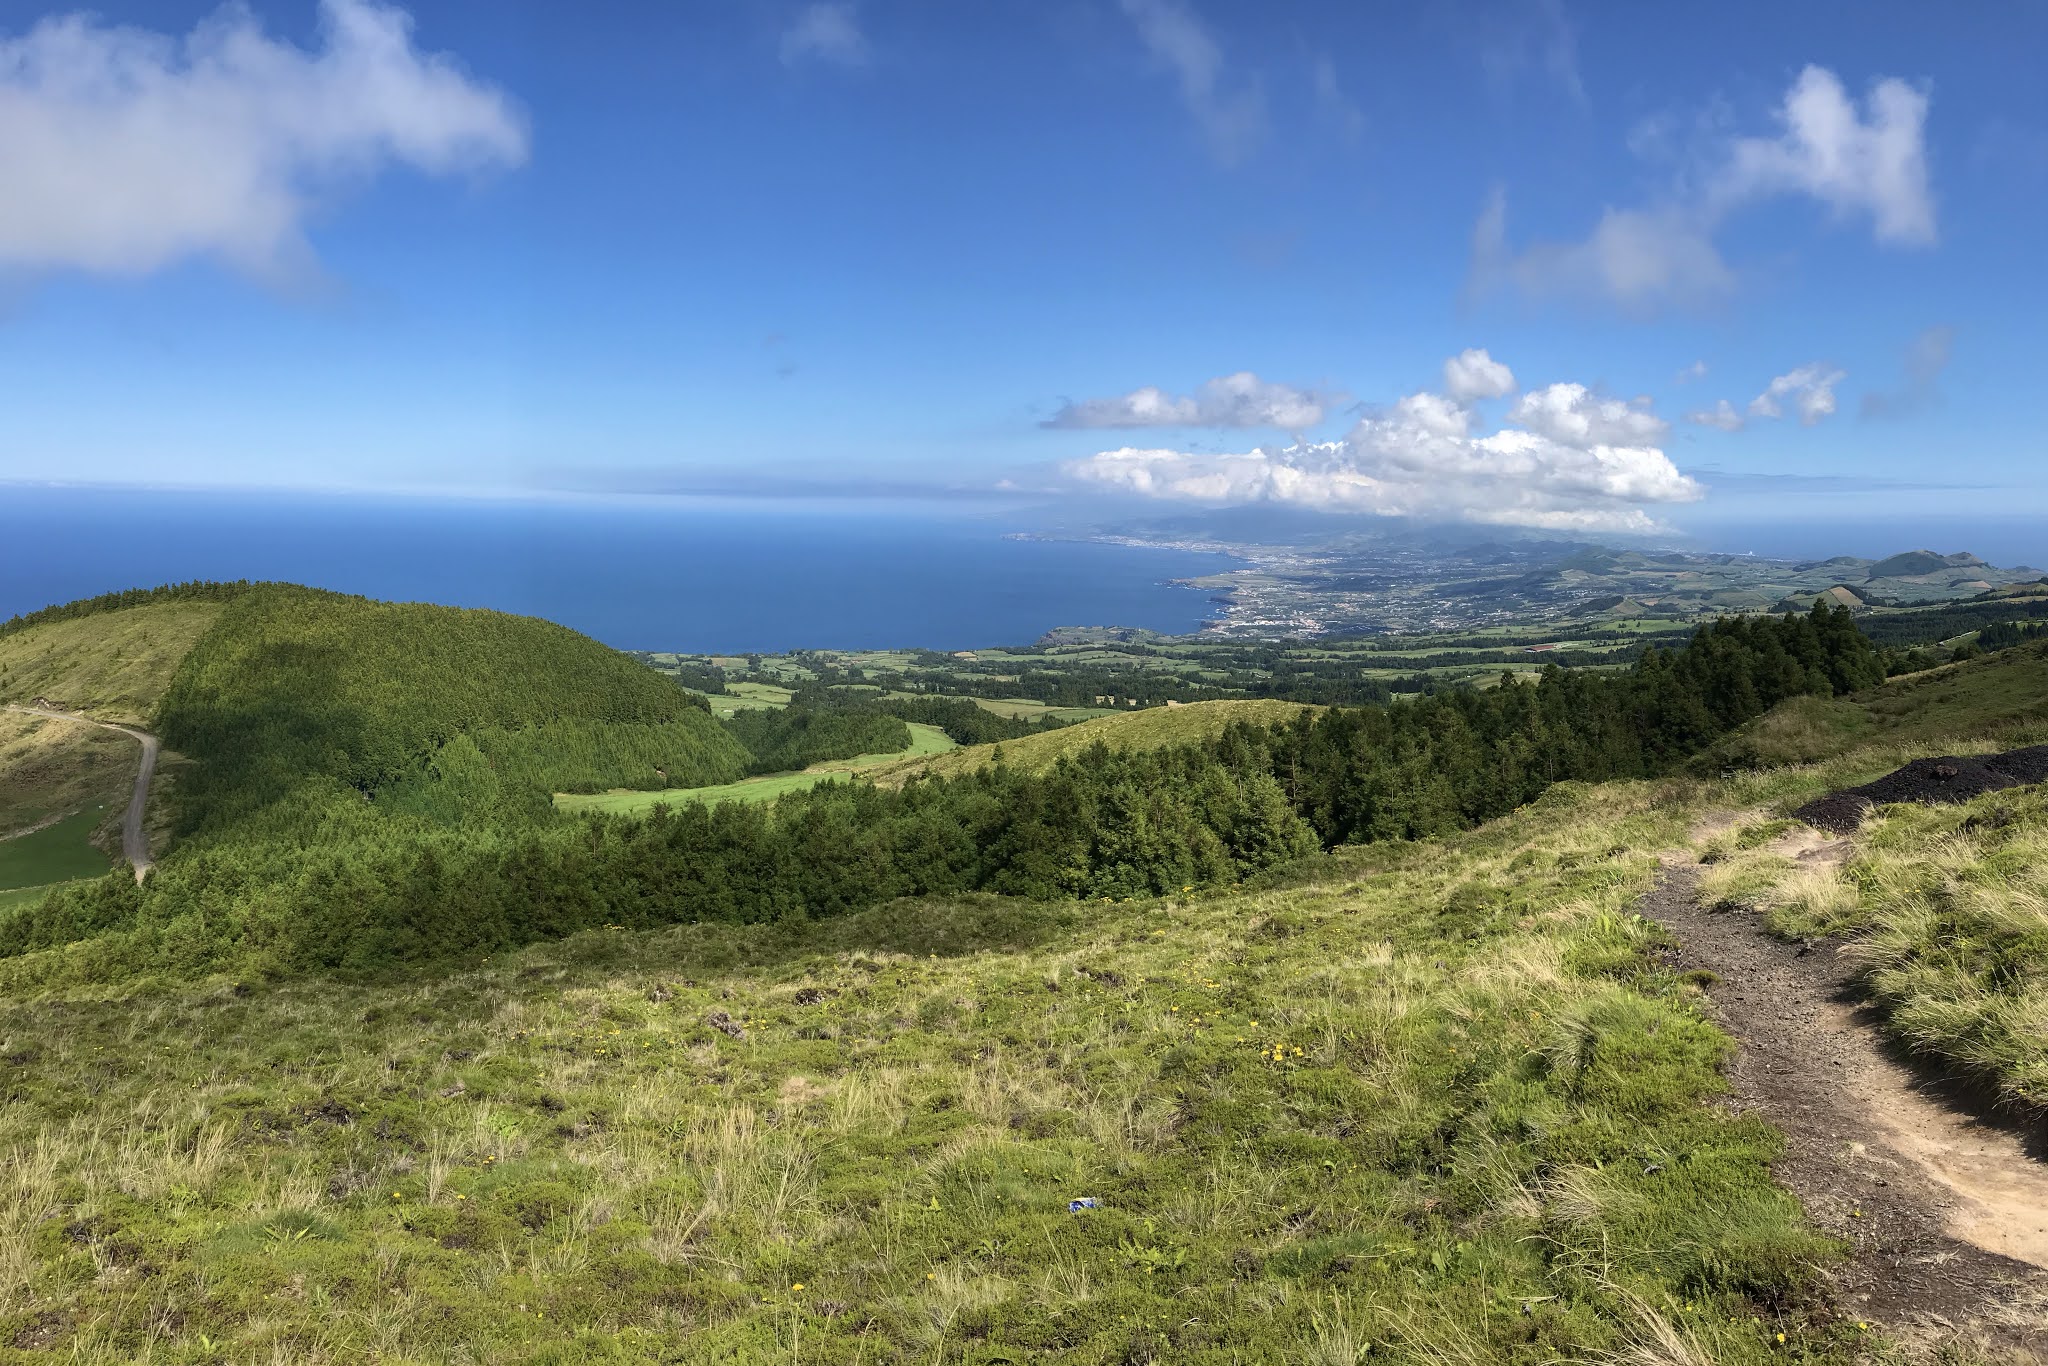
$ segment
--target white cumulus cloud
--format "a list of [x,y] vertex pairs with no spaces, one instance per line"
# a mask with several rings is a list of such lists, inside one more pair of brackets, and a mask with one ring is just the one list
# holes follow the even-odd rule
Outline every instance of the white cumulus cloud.
[[1208,380],[1193,395],[1176,396],[1156,387],[1143,387],[1121,396],[1071,401],[1042,426],[1082,429],[1164,427],[1272,427],[1295,432],[1320,424],[1326,415],[1329,396],[1265,380],[1248,371]]
[[1567,530],[1650,531],[1658,526],[1647,507],[1697,500],[1705,491],[1648,441],[1662,434],[1663,424],[1641,404],[1598,398],[1579,385],[1553,385],[1523,400],[1530,422],[1483,434],[1470,400],[1426,391],[1406,396],[1385,410],[1365,416],[1342,440],[1220,454],[1125,446],[1066,463],[1065,472],[1079,483],[1147,497],[1217,504],[1272,502],[1332,511],[1442,518]]
[[1485,349],[1471,348],[1445,361],[1443,368],[1444,384],[1446,395],[1461,402],[1482,398],[1498,398],[1514,392],[1517,383],[1509,367],[1492,359]]
[[191,256],[213,255],[256,275],[282,276],[310,260],[303,224],[320,199],[393,163],[440,175],[523,163],[529,149],[524,119],[503,93],[470,77],[448,56],[417,51],[408,14],[374,0],[321,0],[321,46],[312,52],[270,38],[242,5],[228,5],[181,38],[103,23],[85,14],[43,19],[22,36],[0,39],[0,265],[32,270],[71,269],[138,276]]
[[[1845,218],[1867,217],[1877,240],[1890,245],[1927,246],[1937,239],[1936,213],[1925,150],[1929,100],[1925,92],[1896,77],[1877,80],[1860,110],[1833,71],[1809,65],[1794,82],[1773,114],[1780,130],[1773,136],[1710,135],[1647,203],[1606,208],[1585,238],[1511,248],[1507,237],[1505,195],[1496,189],[1483,208],[1473,232],[1471,283],[1476,291],[1510,288],[1530,297],[1555,297],[1603,303],[1637,314],[1709,305],[1733,291],[1737,278],[1715,240],[1732,215],[1765,200],[1790,195],[1817,200]],[[1663,140],[1637,138],[1638,152],[1662,156]]]
[[1836,411],[1835,386],[1846,377],[1846,372],[1826,364],[1817,362],[1798,367],[1773,379],[1748,406],[1750,417],[1775,418],[1783,417],[1783,402],[1790,399],[1802,424],[1812,426]]
[[1926,93],[1895,77],[1877,80],[1866,99],[1867,118],[1860,114],[1837,76],[1823,67],[1807,66],[1786,96],[1777,116],[1784,129],[1778,137],[1736,139],[1714,192],[1736,202],[1790,192],[1807,194],[1845,214],[1868,213],[1879,241],[1917,245],[1931,244],[1936,238],[1935,212],[1929,181],[1924,132],[1929,104]]
[[1646,400],[1627,401],[1597,395],[1580,383],[1555,383],[1522,396],[1510,412],[1509,420],[1563,444],[1583,447],[1592,445],[1647,446],[1663,440],[1668,433],[1668,424],[1648,409]]
[[783,34],[779,47],[782,63],[791,66],[814,60],[845,66],[861,66],[868,60],[869,46],[859,26],[854,4],[822,0],[804,7]]

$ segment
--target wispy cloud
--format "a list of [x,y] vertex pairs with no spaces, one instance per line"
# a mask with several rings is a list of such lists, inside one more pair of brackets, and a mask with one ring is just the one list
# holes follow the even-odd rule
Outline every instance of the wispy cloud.
[[1355,143],[1363,137],[1366,127],[1366,119],[1359,107],[1345,92],[1333,62],[1328,55],[1318,55],[1312,62],[1312,88],[1319,117],[1346,142]]
[[1573,102],[1582,106],[1588,103],[1579,67],[1576,36],[1561,0],[1509,0],[1462,13],[1462,24],[1480,35],[1478,50],[1483,68],[1498,93],[1507,94],[1526,71],[1537,70]]
[[69,269],[138,276],[193,256],[213,256],[256,276],[282,280],[311,272],[313,256],[304,231],[315,204],[398,163],[435,176],[521,164],[529,153],[525,121],[506,95],[466,74],[451,57],[417,51],[408,14],[373,0],[322,0],[319,50],[307,51],[269,37],[245,7],[229,4],[182,38],[105,24],[86,14],[45,19],[20,37],[0,40],[0,177],[8,202],[0,217],[0,264],[31,270]]
[[1744,492],[1830,495],[1845,493],[1894,491],[1921,492],[1973,490],[1996,486],[1974,483],[1896,479],[1871,475],[1820,475],[1726,470],[1711,466],[1700,466],[1688,472],[1704,480],[1717,492]]
[[1531,299],[1606,302],[1633,314],[1650,314],[1672,306],[1692,308],[1711,303],[1732,291],[1736,278],[1705,229],[1687,213],[1675,208],[1605,210],[1590,236],[1576,242],[1538,243],[1516,252],[1508,243],[1505,191],[1494,190],[1473,230],[1472,287],[1480,294],[1506,286]]
[[1714,408],[1694,411],[1687,415],[1687,420],[1693,424],[1717,429],[1726,432],[1740,431],[1746,424],[1746,420],[1728,399],[1719,399]]
[[[1826,205],[1842,220],[1866,219],[1877,241],[1894,246],[1929,246],[1937,239],[1936,212],[1926,157],[1927,94],[1897,77],[1877,80],[1859,108],[1832,71],[1809,65],[1793,83],[1774,114],[1779,130],[1767,136],[1713,136],[1649,204],[1606,208],[1585,239],[1512,248],[1507,238],[1505,193],[1496,188],[1481,212],[1473,238],[1472,286],[1480,292],[1506,287],[1532,297],[1557,296],[1612,305],[1636,315],[1709,304],[1731,292],[1738,278],[1717,247],[1715,236],[1731,216],[1766,199],[1798,195]],[[1645,136],[1641,126],[1631,140],[1641,154],[1663,154],[1668,139]]]
[[1955,335],[1953,326],[1937,325],[1926,329],[1916,337],[1906,353],[1903,383],[1896,390],[1867,392],[1861,398],[1860,415],[1866,418],[1905,417],[1935,403],[1940,398],[1939,379],[1952,360]]
[[1121,0],[1123,10],[1135,26],[1140,40],[1154,59],[1174,74],[1183,104],[1199,127],[1214,157],[1228,167],[1244,161],[1265,137],[1267,123],[1264,97],[1257,84],[1247,84],[1232,92],[1223,89],[1224,54],[1220,44],[1192,10],[1178,0]]
[[1102,429],[1158,427],[1273,428],[1296,432],[1321,424],[1335,396],[1263,380],[1248,370],[1206,381],[1192,395],[1176,396],[1156,387],[1142,387],[1121,396],[1070,401],[1041,426],[1063,429]]
[[[1271,503],[1382,515],[1423,516],[1564,530],[1650,531],[1658,527],[1647,506],[1695,501],[1705,493],[1650,442],[1661,438],[1665,425],[1642,403],[1607,399],[1576,383],[1550,385],[1523,397],[1509,417],[1513,424],[1483,435],[1471,401],[1447,393],[1417,392],[1365,417],[1341,440],[1223,454],[1124,447],[1066,463],[1065,472],[1081,485],[1166,500],[1213,504]],[[1446,368],[1446,376],[1473,373],[1468,352]]]
[[821,0],[802,9],[781,36],[780,55],[783,64],[793,66],[812,61],[850,67],[863,66],[870,57],[869,44],[859,25],[855,5],[838,0]]

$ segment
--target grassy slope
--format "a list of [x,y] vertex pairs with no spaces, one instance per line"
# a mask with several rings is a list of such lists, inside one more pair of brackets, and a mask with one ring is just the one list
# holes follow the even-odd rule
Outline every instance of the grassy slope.
[[[401,987],[200,987],[128,998],[0,1002],[10,1101],[0,1116],[0,1342],[33,1343],[79,1361],[664,1361],[1226,1363],[1363,1360],[1530,1363],[1580,1359],[1673,1332],[1703,1361],[1851,1360],[1855,1333],[1798,1309],[1797,1285],[1832,1254],[1768,1177],[1776,1140],[1758,1121],[1711,1105],[1726,1047],[1690,988],[1657,965],[1650,926],[1626,912],[1663,845],[1715,794],[1622,785],[1556,794],[1515,818],[1444,844],[1385,846],[1314,864],[1290,882],[1196,901],[1049,908],[996,902],[908,904],[826,923],[590,935]],[[743,1040],[709,1027],[714,1010],[744,1021]]]
[[[110,815],[124,809],[140,755],[135,740],[94,727],[0,711],[0,836],[21,830],[55,816],[73,817],[25,839],[0,842],[0,885],[11,888],[105,873],[109,860],[89,839]],[[178,667],[221,614],[223,603],[173,600],[38,625],[0,639],[0,702],[25,703],[40,696],[101,719],[148,726]],[[166,785],[176,768],[175,757],[161,771]]]
[[1949,740],[1996,741],[2001,748],[2048,740],[2048,642],[2041,642],[1891,680],[1878,688],[1840,699],[1801,698],[1786,703],[1716,747],[1709,764],[1779,764],[1811,762],[1872,743],[1918,744],[1936,749]]
[[1079,753],[1100,740],[1116,750],[1161,748],[1214,737],[1236,720],[1262,726],[1288,720],[1309,708],[1297,703],[1265,700],[1199,702],[1183,706],[1153,708],[1094,720],[994,745],[967,746],[931,760],[909,760],[875,771],[878,781],[900,783],[914,774],[951,775],[970,773],[990,764],[998,747],[1006,763],[1026,772],[1051,769],[1061,757]]
[[595,794],[555,793],[554,802],[556,809],[571,812],[597,811],[615,814],[645,812],[659,805],[673,805],[680,801],[711,803],[729,801],[768,802],[789,792],[804,790],[830,779],[861,773],[911,757],[940,755],[956,748],[955,743],[938,727],[920,723],[908,723],[913,743],[905,750],[887,754],[873,754],[815,764],[799,772],[765,775],[713,786],[655,791],[614,790]]
[[0,711],[0,838],[24,829],[53,816],[125,800],[133,784],[140,750],[134,739],[89,725]]
[[23,702],[40,695],[103,720],[146,725],[182,661],[222,614],[223,603],[199,601],[172,601],[39,625],[0,639],[0,702]]

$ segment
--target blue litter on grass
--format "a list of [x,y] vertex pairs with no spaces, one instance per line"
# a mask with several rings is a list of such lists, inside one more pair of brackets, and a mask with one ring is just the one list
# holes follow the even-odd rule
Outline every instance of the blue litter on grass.
[[1071,1200],[1069,1204],[1069,1212],[1079,1212],[1083,1210],[1099,1208],[1097,1198],[1088,1197]]

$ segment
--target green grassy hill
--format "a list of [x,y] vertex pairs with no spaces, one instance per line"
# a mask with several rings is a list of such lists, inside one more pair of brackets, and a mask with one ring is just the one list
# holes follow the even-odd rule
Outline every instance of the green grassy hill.
[[[175,751],[162,771],[152,822],[170,818],[176,837],[144,888],[104,878],[10,896],[0,940],[15,949],[93,942],[66,969],[77,977],[107,976],[114,944],[128,973],[213,958],[207,943],[230,933],[239,950],[299,944],[332,928],[311,891],[356,907],[372,897],[393,898],[391,935],[417,935],[408,924],[433,909],[435,895],[403,887],[451,857],[488,867],[509,832],[549,820],[552,791],[704,785],[740,778],[752,757],[690,694],[626,656],[556,624],[490,612],[383,603],[284,585],[227,585],[217,598],[55,608],[0,635],[22,686],[45,692],[64,680],[77,685],[58,701],[118,696]],[[0,750],[10,782],[0,815],[18,828],[89,807],[118,813],[134,773],[110,749],[132,740],[8,713]],[[107,868],[75,821],[62,820],[22,841],[0,842],[0,887],[19,890],[34,873],[73,879]],[[181,624],[180,654],[139,645],[166,635],[165,621]],[[131,927],[159,907],[159,929],[139,938]]]
[[1214,738],[1235,722],[1264,726],[1286,721],[1313,708],[1291,702],[1264,700],[1198,702],[1104,717],[994,745],[967,746],[930,758],[909,760],[872,770],[872,777],[886,784],[900,784],[913,775],[950,776],[973,772],[992,763],[998,747],[1006,764],[1023,772],[1040,772],[1050,769],[1063,757],[1074,755],[1100,742],[1119,750],[1152,750]]
[[2048,642],[2039,642],[1893,679],[1880,686],[1839,698],[1799,697],[1786,702],[1720,743],[1699,762],[1704,771],[1725,767],[1806,763],[1835,756],[1858,746],[1874,744],[1915,744],[1933,752],[1970,742],[1983,746],[2014,746],[2048,740]]

